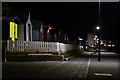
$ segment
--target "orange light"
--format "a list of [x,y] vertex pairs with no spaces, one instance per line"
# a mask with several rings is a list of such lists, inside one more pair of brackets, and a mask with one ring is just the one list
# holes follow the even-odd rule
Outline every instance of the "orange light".
[[44,25],[43,27],[48,27],[50,30],[54,28],[48,25]]
[[113,43],[110,41],[108,41],[108,43]]
[[108,47],[111,47],[111,45],[108,45]]
[[50,30],[54,28],[53,27],[49,27]]
[[51,27],[48,28],[51,30]]

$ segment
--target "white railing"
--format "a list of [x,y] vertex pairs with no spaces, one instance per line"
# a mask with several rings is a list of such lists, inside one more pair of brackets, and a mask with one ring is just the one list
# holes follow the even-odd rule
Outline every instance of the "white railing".
[[7,41],[7,51],[24,51],[26,49],[48,49],[50,53],[51,52],[57,52],[62,51],[62,52],[75,49],[78,48],[76,45],[69,44],[65,44],[57,42],[47,42],[33,41],[15,41],[14,44],[15,44],[13,48],[13,44],[12,41],[8,40]]

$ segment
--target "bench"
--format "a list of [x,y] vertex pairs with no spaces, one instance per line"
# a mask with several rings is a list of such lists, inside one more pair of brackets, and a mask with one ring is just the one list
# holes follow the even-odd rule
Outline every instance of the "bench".
[[[50,53],[48,49],[25,49],[24,51],[30,54],[27,55],[30,56],[47,56],[54,55]],[[40,53],[40,54],[39,55],[39,53]]]
[[29,54],[27,55],[34,56],[43,56],[46,55],[44,56],[54,55],[52,54]]
[[24,52],[31,53],[49,53],[49,50],[47,49],[25,49]]

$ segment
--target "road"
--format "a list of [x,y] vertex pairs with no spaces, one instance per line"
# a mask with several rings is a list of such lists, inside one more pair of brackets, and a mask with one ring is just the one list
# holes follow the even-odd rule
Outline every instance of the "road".
[[76,57],[68,61],[42,61],[24,62],[4,62],[3,65],[3,72],[2,77],[3,75],[3,80],[10,79],[29,79],[27,80],[34,79],[53,79],[64,79],[71,80],[71,79],[78,80],[82,80],[80,79],[86,80],[90,79],[94,80],[99,79],[103,80],[103,78],[107,80],[111,80],[113,79],[117,80],[118,78],[118,54],[111,52],[101,52],[101,60],[99,63],[97,60],[97,54],[96,54],[92,52],[84,52],[83,54]]

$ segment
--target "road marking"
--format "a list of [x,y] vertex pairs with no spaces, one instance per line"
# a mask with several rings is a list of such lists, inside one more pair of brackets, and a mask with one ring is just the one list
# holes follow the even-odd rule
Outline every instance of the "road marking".
[[85,73],[85,77],[86,79],[88,74],[90,63],[91,60],[90,55],[90,54],[93,52],[89,53],[89,60],[87,66]]
[[42,73],[46,72],[53,69],[54,68],[55,68],[67,62],[68,61],[65,61],[52,67],[42,71],[43,72],[40,72],[32,76],[31,77],[31,78],[37,76]]
[[112,77],[112,74],[104,73],[94,73],[95,76],[105,76]]
[[77,76],[80,78],[82,78],[82,76]]

